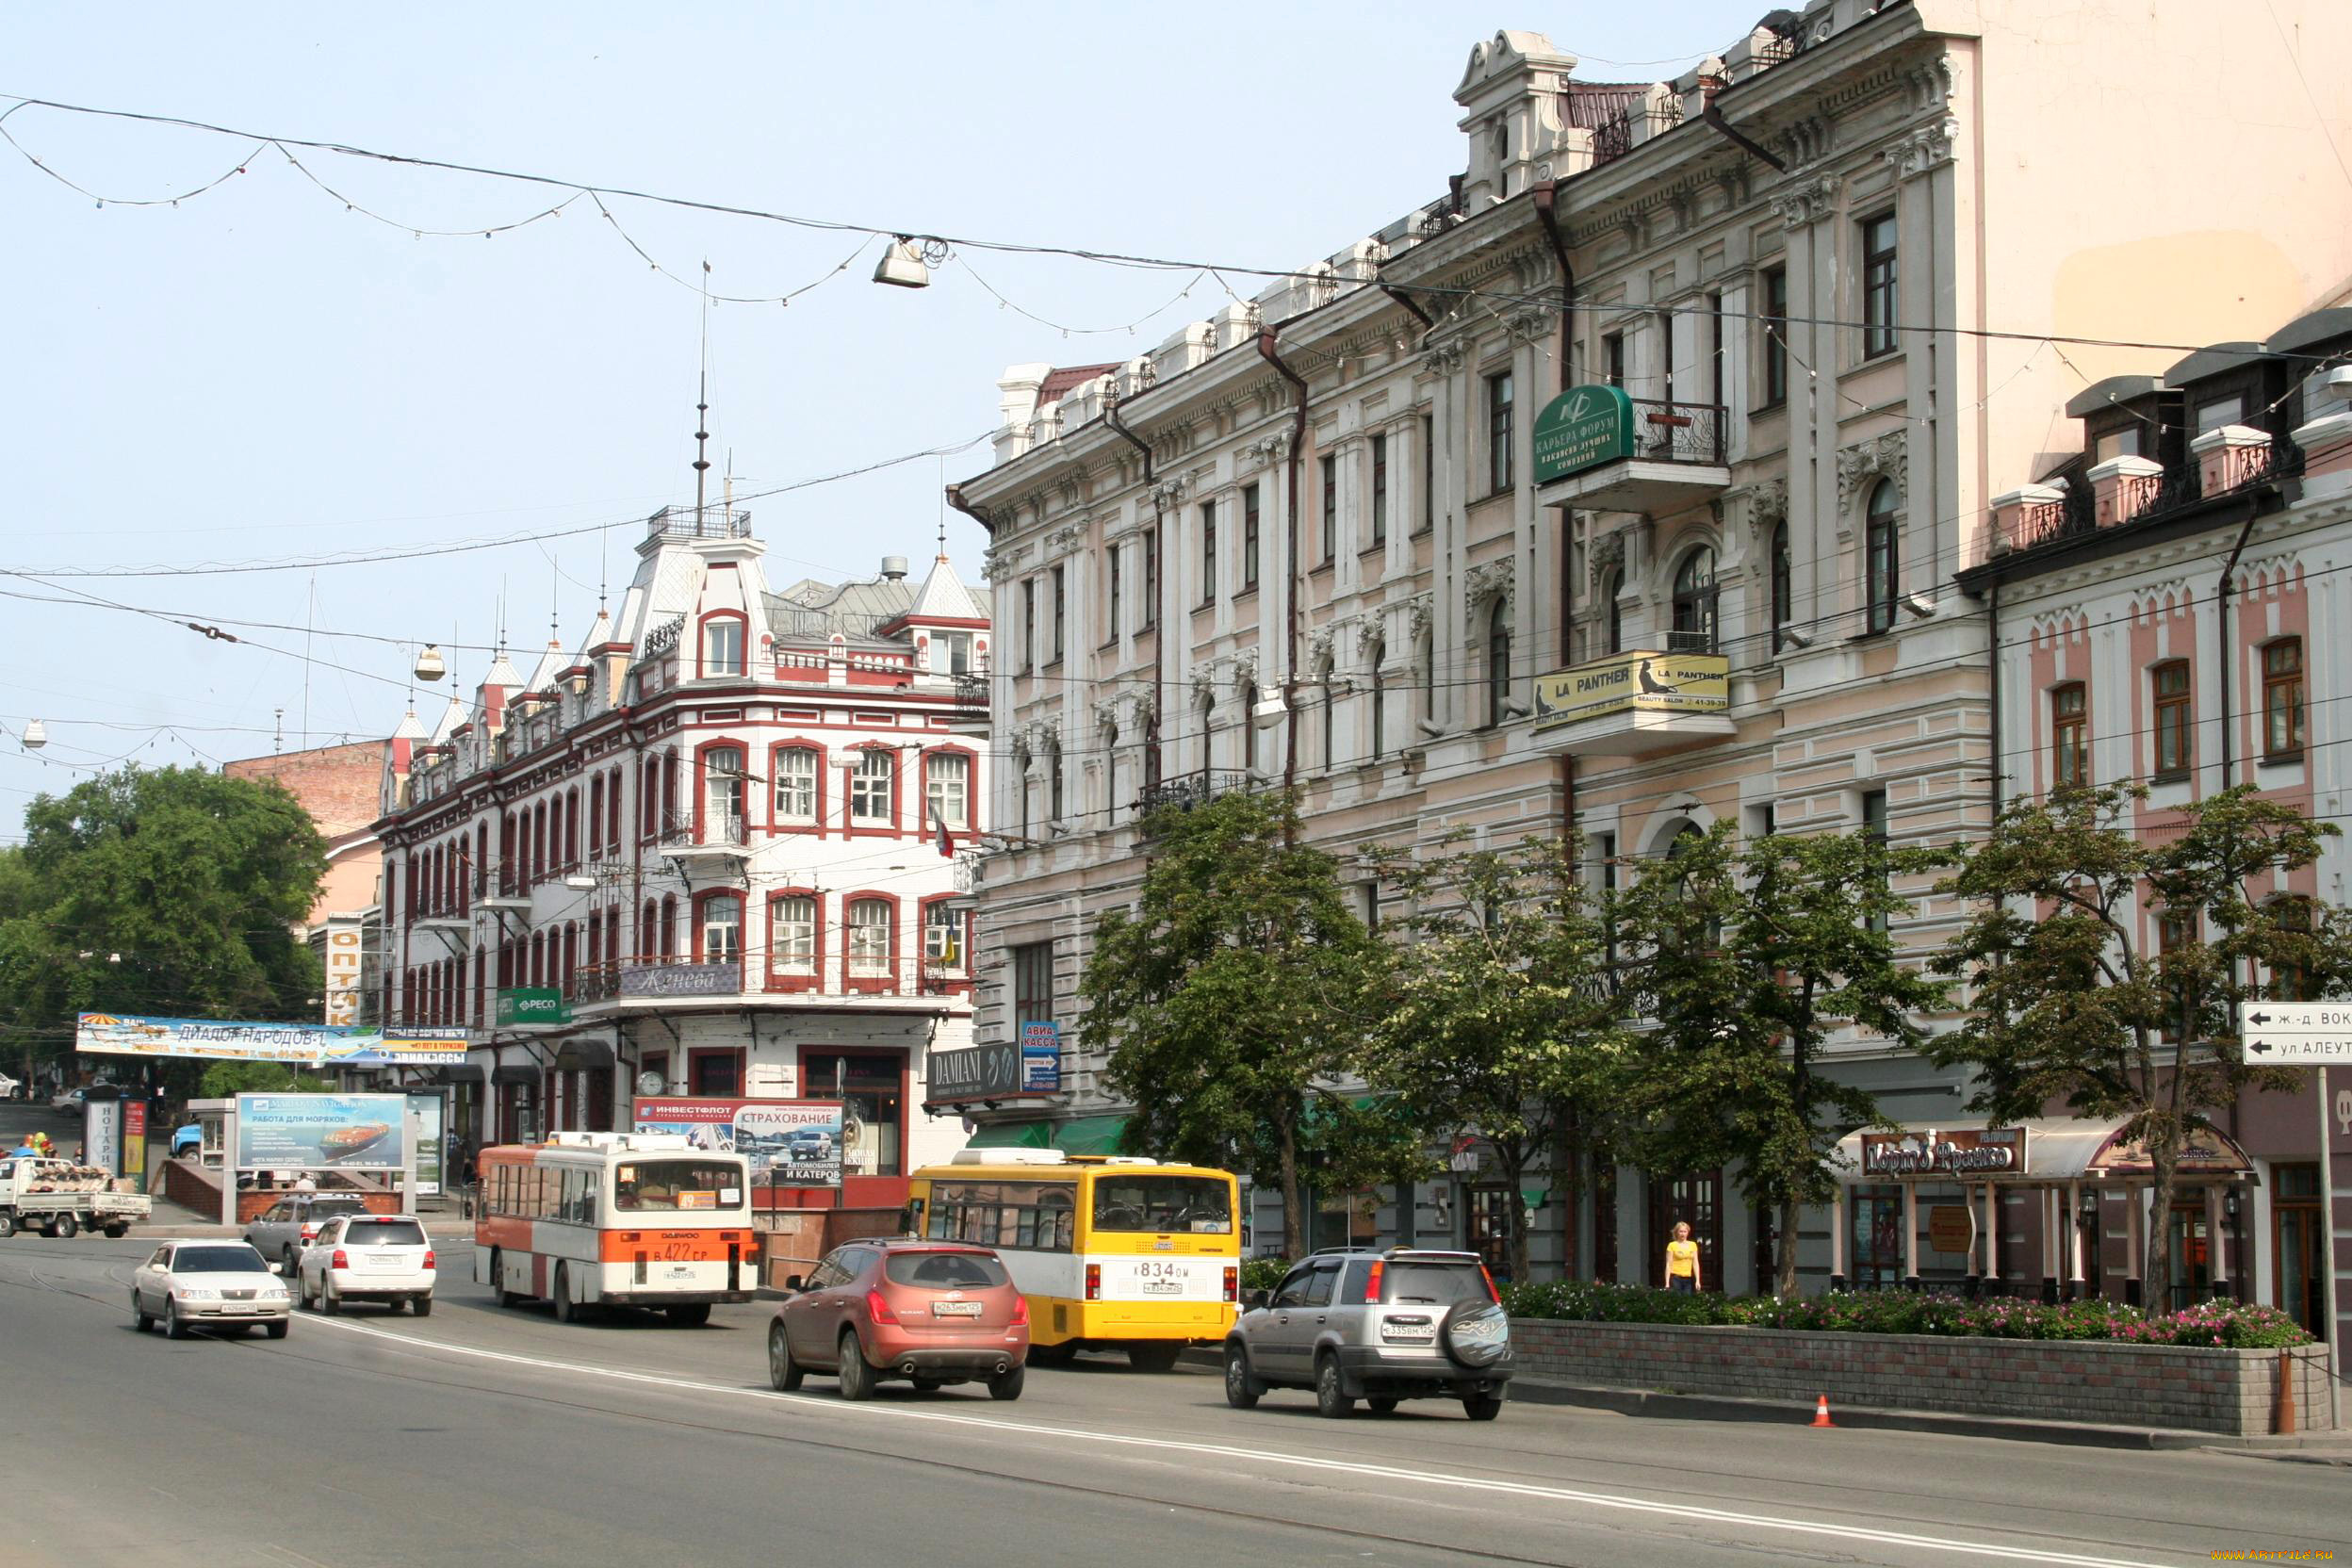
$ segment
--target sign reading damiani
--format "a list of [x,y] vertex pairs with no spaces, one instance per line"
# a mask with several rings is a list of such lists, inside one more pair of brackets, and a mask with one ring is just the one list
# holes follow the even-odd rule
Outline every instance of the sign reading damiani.
[[1604,384],[1569,388],[1551,400],[1539,415],[1532,431],[1534,479],[1540,484],[1604,463],[1631,456],[1635,450],[1633,405],[1623,389]]
[[1627,710],[1675,712],[1721,712],[1728,708],[1728,662],[1726,656],[1707,654],[1672,654],[1653,651],[1630,653],[1543,676],[1534,682],[1535,709],[1533,729],[1538,732],[1584,720]]

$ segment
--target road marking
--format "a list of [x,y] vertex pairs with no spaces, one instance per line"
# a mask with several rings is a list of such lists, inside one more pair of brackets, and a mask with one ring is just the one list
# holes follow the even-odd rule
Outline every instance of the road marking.
[[959,1426],[1011,1434],[1238,1460],[1442,1489],[1506,1494],[1735,1527],[1743,1527],[2069,1568],[2163,1568],[2155,1563],[1896,1531],[1658,1501],[1627,1495],[1241,1447],[1192,1440],[1158,1438],[893,1406],[850,1403],[652,1373],[491,1350],[386,1331],[346,1320],[319,1318],[318,1325],[420,1349],[684,1392],[730,1396],[758,1401],[804,1405],[839,1413]]

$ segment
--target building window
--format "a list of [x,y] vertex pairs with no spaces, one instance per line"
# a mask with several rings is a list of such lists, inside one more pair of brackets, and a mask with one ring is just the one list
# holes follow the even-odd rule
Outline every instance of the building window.
[[1160,536],[1158,528],[1154,527],[1147,531],[1144,537],[1142,564],[1143,573],[1142,585],[1143,600],[1139,621],[1141,628],[1149,630],[1156,626],[1159,591],[1159,563]]
[[2282,637],[2264,645],[2262,651],[2264,734],[2264,760],[2298,758],[2303,750],[2304,694],[2302,642],[2299,637]]
[[1324,684],[1323,699],[1321,705],[1321,738],[1323,765],[1328,769],[1335,766],[1337,762],[1334,718],[1335,699],[1327,675]]
[[773,796],[775,820],[779,823],[811,826],[818,822],[818,754],[812,750],[795,747],[776,750],[773,761]]
[[2194,912],[2164,912],[2158,916],[2157,934],[2160,985],[2171,1002],[2164,1023],[2160,1030],[2160,1038],[2176,1043],[2194,1032],[2190,989],[2183,981],[2165,972],[2168,959],[2196,941],[2197,918]]
[[739,962],[742,955],[743,907],[740,895],[717,892],[705,900],[702,912],[700,958],[706,963]]
[[1328,565],[1335,559],[1337,540],[1337,458],[1333,455],[1324,455],[1319,459],[1321,545],[1322,548],[1321,561]]
[[1013,758],[1021,837],[1025,841],[1029,838],[1031,830],[1031,802],[1030,775],[1033,755],[1024,747],[1017,745]]
[[2143,453],[2143,433],[2140,426],[2134,424],[2102,433],[2097,437],[2093,445],[2092,459],[2094,464],[2102,464],[2114,458],[2126,455],[2137,456]]
[[1433,528],[1435,516],[1435,482],[1436,455],[1433,416],[1424,416],[1419,419],[1421,479],[1420,511],[1415,522],[1415,532],[1427,533]]
[[1689,552],[1678,566],[1673,583],[1670,651],[1713,653],[1716,645],[1716,616],[1715,559],[1713,549],[1703,546]]
[[[947,632],[934,634],[935,649],[944,648],[948,674],[958,675],[970,673],[972,638],[967,633]],[[934,667],[937,668],[936,653]]]
[[1052,571],[1053,611],[1052,634],[1052,662],[1059,664],[1065,657],[1067,603],[1066,585],[1066,566],[1056,565]]
[[1895,348],[1895,324],[1897,313],[1897,230],[1895,215],[1890,211],[1862,223],[1863,353],[1866,358],[1887,353]]
[[874,748],[860,751],[851,780],[851,819],[854,824],[887,825],[892,822],[892,794],[893,770],[891,754],[886,749]]
[[925,906],[923,917],[923,957],[927,966],[936,971],[960,974],[966,972],[965,917],[952,903],[943,900]]
[[2235,393],[2223,397],[2200,401],[2196,408],[2196,433],[2201,435],[2230,425],[2240,423],[2244,416],[2245,401],[2243,393]]
[[744,622],[729,615],[708,619],[704,624],[703,674],[708,677],[728,676],[741,677],[744,672]]
[[2155,775],[2160,778],[2186,776],[2193,764],[2193,727],[2191,668],[2187,660],[2175,660],[2157,664],[2151,672],[2155,739]]
[[874,898],[858,898],[848,904],[848,972],[851,977],[873,978],[889,975],[891,952],[891,906],[885,900]]
[[2052,743],[2052,777],[2055,785],[2082,785],[2088,783],[2087,760],[2087,694],[2084,683],[2071,682],[2053,687],[2050,694]]
[[1028,675],[1035,667],[1035,658],[1037,625],[1037,607],[1036,581],[1033,578],[1024,580],[1021,584],[1021,672]]
[[1512,373],[1506,371],[1488,377],[1486,383],[1488,454],[1489,463],[1488,488],[1490,495],[1511,489],[1512,482],[1514,389]]
[[1112,545],[1106,550],[1107,576],[1106,616],[1106,642],[1118,640],[1121,632],[1122,569],[1123,546]]
[[1488,706],[1488,726],[1496,727],[1507,722],[1510,691],[1511,629],[1508,607],[1498,599],[1491,610],[1487,647]]
[[2282,1001],[2316,1001],[2319,995],[2307,956],[2314,922],[2313,901],[2307,896],[2292,895],[2273,901],[2269,911],[2278,929],[2291,946],[2269,964],[2271,999]]
[[1061,745],[1058,737],[1049,740],[1047,756],[1049,794],[1049,823],[1059,823],[1064,815],[1064,770]]
[[1241,593],[1255,591],[1259,582],[1261,522],[1261,489],[1256,483],[1245,487],[1242,494],[1243,508],[1242,571]]
[[970,759],[957,752],[933,753],[925,759],[925,796],[931,821],[943,824],[951,830],[963,830],[969,826]]
[[[1885,849],[1888,841],[1887,794],[1884,790],[1865,792],[1861,797],[1862,833],[1868,841],[1881,850]],[[1883,934],[1887,930],[1886,917],[1883,913],[1870,916],[1868,923],[1871,930]]]
[[1388,533],[1388,437],[1384,434],[1375,434],[1370,439],[1371,485],[1370,501],[1370,543],[1375,547],[1386,545]]
[[1385,659],[1384,645],[1376,644],[1371,650],[1369,679],[1369,756],[1376,760],[1385,754],[1385,694],[1382,666]]
[[794,894],[778,896],[771,900],[769,943],[770,968],[774,974],[800,977],[813,976],[816,972],[817,901],[812,895]]
[[1053,943],[1045,942],[1014,947],[1011,954],[1013,987],[1013,1034],[1017,1041],[1021,1028],[1030,1023],[1054,1023],[1054,962]]
[[1216,502],[1202,502],[1200,511],[1201,548],[1200,555],[1201,595],[1200,603],[1204,607],[1214,604],[1217,596],[1217,567]]
[[704,754],[705,809],[701,839],[705,843],[744,843],[745,766],[743,751],[734,747],[716,747]]
[[1611,333],[1602,338],[1605,379],[1609,385],[1623,388],[1626,378],[1625,346],[1623,333]]
[[1868,630],[1874,633],[1889,630],[1895,623],[1896,605],[1901,590],[1899,534],[1896,514],[1896,492],[1891,481],[1881,480],[1870,492],[1866,517],[1866,589]]
[[1788,355],[1786,336],[1788,302],[1788,275],[1785,266],[1768,269],[1762,276],[1762,328],[1763,404],[1772,408],[1786,402],[1788,389]]
[[1607,655],[1615,656],[1624,652],[1623,612],[1621,602],[1625,580],[1623,571],[1614,569],[1603,574],[1602,590],[1606,649]]
[[1793,575],[1789,528],[1785,521],[1775,525],[1772,534],[1770,569],[1771,618],[1775,654],[1782,649],[1786,633],[1793,618]]

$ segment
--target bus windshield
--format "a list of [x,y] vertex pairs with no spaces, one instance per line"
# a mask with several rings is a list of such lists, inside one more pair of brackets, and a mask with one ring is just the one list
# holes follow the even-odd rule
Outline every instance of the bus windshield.
[[743,1201],[743,1170],[729,1163],[683,1158],[641,1160],[620,1165],[615,1169],[614,1209],[625,1212],[735,1209]]
[[1233,1227],[1230,1184],[1214,1177],[1103,1173],[1097,1175],[1093,1188],[1092,1228],[1109,1232],[1231,1233]]

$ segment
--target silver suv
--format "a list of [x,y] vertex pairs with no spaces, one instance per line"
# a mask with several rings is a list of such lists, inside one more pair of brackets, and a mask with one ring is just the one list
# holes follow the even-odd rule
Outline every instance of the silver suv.
[[1316,1252],[1294,1266],[1274,1293],[1252,1292],[1224,1348],[1225,1393],[1232,1407],[1250,1410],[1270,1387],[1313,1389],[1320,1415],[1344,1417],[1361,1396],[1376,1413],[1388,1414],[1403,1397],[1457,1396],[1471,1420],[1492,1420],[1499,1413],[1513,1367],[1507,1318],[1477,1253],[1398,1248],[1387,1250],[1342,1250]]

